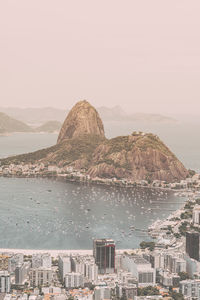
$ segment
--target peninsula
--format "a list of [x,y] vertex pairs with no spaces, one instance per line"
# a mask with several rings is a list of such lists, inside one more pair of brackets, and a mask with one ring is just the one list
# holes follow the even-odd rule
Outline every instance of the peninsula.
[[[46,168],[50,172],[66,174],[75,172],[84,176],[90,179],[109,179],[124,180],[128,182],[144,181],[151,182],[157,180],[169,183],[178,182],[185,179],[189,176],[189,172],[164,143],[155,135],[151,133],[135,132],[127,136],[120,136],[109,140],[105,136],[103,123],[96,109],[88,102],[84,100],[77,103],[70,111],[60,131],[56,145],[48,148],[31,153],[15,156],[0,160],[1,168],[4,169],[12,165],[14,169],[22,170],[22,175],[30,172],[33,166],[42,166],[38,173],[43,173],[42,168]],[[23,172],[24,168],[27,172]]]

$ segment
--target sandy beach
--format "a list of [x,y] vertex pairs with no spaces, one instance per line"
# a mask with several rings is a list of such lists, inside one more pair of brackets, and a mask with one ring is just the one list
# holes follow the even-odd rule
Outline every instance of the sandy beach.
[[[7,249],[1,248],[0,251],[1,254],[16,254],[23,253],[23,254],[28,256],[29,255],[38,254],[47,253],[51,254],[52,257],[57,257],[60,255],[83,255],[81,256],[91,255],[93,254],[93,250],[44,250],[26,249]],[[132,249],[119,249],[121,250],[116,250],[116,253],[119,254],[124,252],[125,251],[129,251]]]

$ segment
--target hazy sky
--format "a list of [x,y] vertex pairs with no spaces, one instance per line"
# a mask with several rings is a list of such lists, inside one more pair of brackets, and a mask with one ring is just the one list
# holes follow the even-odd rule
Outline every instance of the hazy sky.
[[71,107],[77,100],[86,99],[96,106],[105,105],[111,107],[115,105],[121,105],[126,111],[161,112],[169,112],[196,113],[200,108],[200,0],[194,0],[103,0],[99,1],[91,0],[5,0],[0,2],[0,106],[12,106],[27,107],[50,106],[65,108]]

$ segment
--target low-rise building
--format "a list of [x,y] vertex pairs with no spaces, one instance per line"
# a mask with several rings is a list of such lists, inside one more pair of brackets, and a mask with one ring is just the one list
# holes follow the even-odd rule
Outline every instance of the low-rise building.
[[125,254],[122,258],[122,265],[123,269],[127,271],[132,273],[133,276],[137,279],[138,285],[139,286],[143,287],[151,285],[154,286],[155,284],[156,278],[156,274],[155,269],[152,268],[150,263],[142,257],[137,255],[129,255]]
[[135,284],[127,284],[129,285],[123,284],[117,284],[116,287],[116,294],[117,298],[122,298],[130,300],[134,300],[137,295],[137,285]]
[[200,299],[200,280],[185,280],[180,282],[180,291],[186,299]]

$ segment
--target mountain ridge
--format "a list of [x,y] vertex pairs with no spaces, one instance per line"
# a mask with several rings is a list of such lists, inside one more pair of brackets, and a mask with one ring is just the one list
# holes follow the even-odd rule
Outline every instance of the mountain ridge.
[[[53,120],[58,121],[63,123],[69,111],[68,109],[60,109],[52,107],[34,108],[30,108],[0,107],[0,111],[4,112],[11,117],[26,123],[29,124],[37,124],[41,125],[49,121]],[[119,106],[109,107],[101,106],[96,108],[101,118],[104,122],[115,121],[126,121],[133,122],[140,121],[160,123],[176,123],[178,122],[176,118],[171,116],[155,113],[143,113],[139,112],[131,113],[127,113]]]
[[2,112],[0,112],[0,133],[3,134],[18,132],[31,132],[31,127],[24,123],[20,121],[13,118],[12,118],[6,114]]

